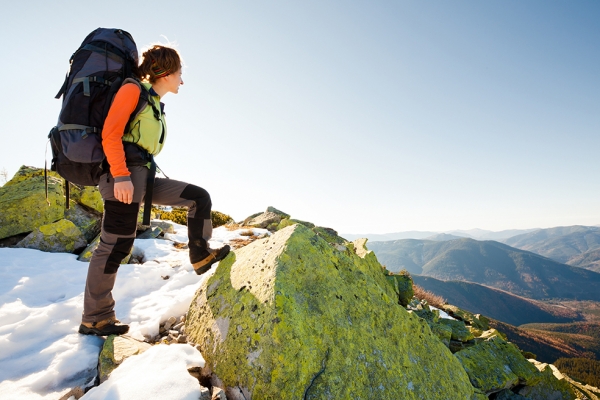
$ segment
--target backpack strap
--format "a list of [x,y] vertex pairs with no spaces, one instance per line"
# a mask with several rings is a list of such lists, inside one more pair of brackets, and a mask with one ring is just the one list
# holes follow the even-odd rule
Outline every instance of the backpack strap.
[[150,224],[150,217],[152,205],[152,200],[154,184],[156,172],[157,167],[152,155],[150,155],[150,170],[147,177],[144,208],[143,216],[142,225],[149,226]]
[[111,86],[112,82],[108,80],[98,76],[87,76],[85,77],[73,79],[72,84],[73,85],[80,82],[83,82],[84,92],[84,96],[90,97],[90,82],[95,82],[109,86]]

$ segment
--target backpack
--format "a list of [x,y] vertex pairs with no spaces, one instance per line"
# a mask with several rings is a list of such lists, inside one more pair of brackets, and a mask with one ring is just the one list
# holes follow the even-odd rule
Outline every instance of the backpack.
[[[101,175],[106,172],[108,167],[102,147],[101,135],[104,122],[115,95],[124,82],[136,79],[132,73],[138,62],[137,46],[129,33],[119,29],[98,28],[87,36],[70,60],[70,69],[56,98],[64,97],[57,124],[50,132],[49,137],[52,149],[52,157],[51,170],[59,173],[66,181],[85,186],[97,186]],[[147,102],[139,101],[132,117],[141,111]]]
[[[133,73],[138,64],[138,54],[135,42],[129,33],[120,29],[98,28],[87,36],[70,59],[70,67],[63,84],[55,98],[64,97],[57,125],[51,129],[49,135],[52,151],[51,170],[56,172],[65,179],[66,208],[69,209],[69,182],[84,186],[97,186],[101,175],[108,171],[108,165],[103,151],[101,134],[104,122],[116,93],[123,84],[131,82],[137,84],[140,89],[140,98],[126,125],[126,130],[135,118],[148,104],[152,106],[154,117],[160,120],[158,108],[149,98],[149,93]],[[127,165],[150,165],[143,224],[149,225],[153,184],[156,165],[151,155],[135,145],[138,158]],[[46,178],[46,199],[47,197],[47,173]]]

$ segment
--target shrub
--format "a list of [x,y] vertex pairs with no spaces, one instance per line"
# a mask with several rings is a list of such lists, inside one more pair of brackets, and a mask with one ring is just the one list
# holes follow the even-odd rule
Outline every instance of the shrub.
[[[160,209],[153,207],[153,211],[158,215],[160,220],[169,220],[181,225],[187,225],[187,208],[180,207],[178,208],[173,208],[172,211],[164,211]],[[232,217],[226,214],[216,211],[211,211],[211,217],[212,223],[214,228],[224,225],[233,221]]]
[[442,308],[446,304],[446,300],[441,296],[437,295],[432,292],[426,290],[416,284],[413,285],[414,296],[421,300],[425,300],[431,305],[438,308]]

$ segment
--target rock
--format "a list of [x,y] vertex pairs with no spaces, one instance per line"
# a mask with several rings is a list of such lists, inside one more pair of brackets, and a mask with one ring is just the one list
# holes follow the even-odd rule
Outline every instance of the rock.
[[290,215],[279,210],[271,206],[269,206],[266,211],[266,212],[270,212],[278,215],[281,216],[282,219],[289,218],[290,218]]
[[503,340],[499,337],[493,337],[479,344],[457,352],[453,355],[460,361],[466,371],[473,386],[488,394],[498,392],[504,389],[509,389],[517,385],[534,385],[541,380],[541,373],[529,362],[523,357],[516,346]]
[[280,230],[288,226],[290,226],[296,224],[300,224],[312,229],[313,227],[314,229],[315,225],[309,222],[289,218],[285,218],[283,219],[282,219],[277,227],[277,230]]
[[158,237],[162,232],[162,230],[160,227],[156,226],[157,227],[151,227],[140,234],[136,236],[136,239],[154,239]]
[[63,186],[63,180],[53,173],[48,176],[48,201],[46,200],[43,170],[38,170],[32,167],[22,166],[12,179],[0,188],[0,239],[32,231],[41,226],[53,223],[63,218],[65,209],[65,200]]
[[329,244],[345,244],[349,242],[338,235],[337,231],[330,228],[321,227],[317,227],[313,228],[313,232],[314,232],[319,236],[326,240]]
[[62,218],[60,221],[41,226],[35,230],[16,245],[16,247],[37,249],[42,251],[51,252],[66,252],[71,253],[77,250],[85,247],[87,243],[81,231],[70,221]]
[[[78,257],[77,260],[84,262],[88,262],[90,261],[94,251],[98,246],[100,241],[100,235],[98,235],[83,251]],[[125,257],[122,261],[121,264],[127,264],[131,258],[131,253]]]
[[164,329],[167,331],[169,331],[171,328],[177,321],[176,317],[172,316],[166,321],[164,325]]
[[104,382],[109,376],[111,372],[127,358],[142,353],[151,347],[149,343],[142,342],[123,336],[109,335],[104,344],[99,357],[99,365],[98,370],[100,382]]
[[515,393],[509,389],[505,389],[499,392],[498,392],[495,398],[495,400],[528,400],[528,398],[527,398]]
[[430,328],[435,335],[448,347],[450,347],[450,343],[452,334],[452,328],[446,325],[438,323],[429,323]]
[[528,399],[537,400],[569,400],[577,398],[569,383],[562,374],[554,365],[542,363],[534,360],[528,360],[541,372],[542,377],[540,382],[534,385],[529,385],[519,390],[518,393]]
[[207,365],[222,382],[227,393],[241,390],[246,398],[270,398],[277,399],[320,398],[351,399],[412,398],[447,399],[450,392],[457,399],[471,399],[474,393],[467,374],[458,361],[430,330],[426,322],[397,304],[397,294],[387,280],[374,254],[364,247],[365,240],[349,244],[347,252],[338,252],[319,236],[303,225],[294,225],[233,252],[221,262],[213,275],[202,281],[187,315],[186,332],[191,342],[199,344]]
[[258,228],[262,228],[264,229],[273,224],[279,224],[282,218],[281,216],[272,212],[265,212],[251,218],[247,218],[242,225],[249,226]]
[[151,223],[151,227],[159,227],[163,232],[167,233],[171,233],[171,234],[175,232],[173,223],[169,221],[163,220],[152,220]]
[[213,387],[213,391],[212,395],[211,400],[227,400],[227,398],[223,389],[217,387]]
[[443,306],[443,310],[451,316],[464,322],[482,331],[489,330],[489,319],[481,314],[474,314],[453,305],[447,304]]
[[93,187],[89,186],[81,187],[74,185],[75,190],[71,189],[71,198],[78,203],[87,207],[90,209],[102,214],[104,210],[104,203],[100,193],[97,187]]
[[387,276],[388,281],[390,281],[394,287],[396,292],[398,295],[398,303],[404,307],[407,307],[410,301],[414,297],[413,285],[413,281],[410,275],[406,274],[399,274],[397,275],[391,275]]
[[462,342],[467,342],[475,338],[474,336],[465,325],[462,321],[447,319],[439,319],[439,323],[447,326],[451,328],[452,332],[451,339]]
[[201,391],[199,400],[211,400],[211,394],[209,389],[205,387],[201,386],[200,389]]
[[92,242],[95,237],[100,233],[102,216],[101,214],[94,211],[91,211],[78,204],[74,204],[67,210],[65,210],[65,219],[66,219],[74,223],[80,230],[84,236],[86,241],[86,244]]

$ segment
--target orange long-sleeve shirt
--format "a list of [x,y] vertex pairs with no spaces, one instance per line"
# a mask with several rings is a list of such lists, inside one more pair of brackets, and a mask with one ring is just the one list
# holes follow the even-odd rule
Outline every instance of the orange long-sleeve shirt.
[[131,176],[127,167],[122,139],[126,125],[131,115],[135,109],[139,100],[140,93],[140,89],[135,83],[127,83],[121,87],[117,93],[111,106],[104,124],[102,135],[102,146],[110,167],[110,172],[113,177],[120,177]]

